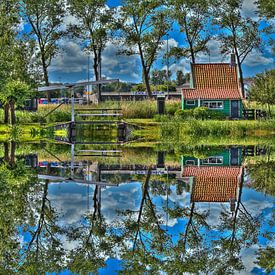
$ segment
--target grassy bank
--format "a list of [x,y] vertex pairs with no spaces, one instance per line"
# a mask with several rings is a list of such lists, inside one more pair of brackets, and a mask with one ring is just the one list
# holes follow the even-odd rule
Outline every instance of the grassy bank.
[[[94,104],[89,105],[88,108],[95,108],[99,109],[104,108],[109,108],[120,109],[124,119],[131,119],[138,118],[143,119],[152,118],[156,115],[157,111],[157,102],[154,100],[145,100],[143,101],[123,101],[119,102],[113,101],[107,101],[96,105]],[[66,122],[71,120],[71,105],[63,105],[51,114],[47,116],[46,115],[55,108],[58,106],[56,105],[40,105],[37,112],[17,111],[16,112],[17,119],[18,123],[37,123],[41,122],[45,123],[60,122]],[[180,108],[180,100],[170,100],[166,102],[166,113],[173,116],[176,111]],[[0,110],[0,122],[3,122],[4,118],[4,114],[3,110]],[[77,109],[87,108],[87,105],[76,105]]]

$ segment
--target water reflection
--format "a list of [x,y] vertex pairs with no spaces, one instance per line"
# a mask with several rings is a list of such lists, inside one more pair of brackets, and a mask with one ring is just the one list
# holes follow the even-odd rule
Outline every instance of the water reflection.
[[186,148],[181,153],[169,152],[158,152],[152,148],[118,148],[82,147],[50,144],[34,145],[21,145],[14,143],[6,143],[1,146],[0,182],[1,192],[1,222],[0,271],[2,275],[16,271],[23,274],[69,271],[81,274],[97,273],[114,274],[120,270],[124,273],[142,274],[163,272],[169,274],[188,273],[250,273],[271,272],[274,267],[270,259],[274,252],[274,185],[275,169],[274,148],[244,147],[233,146],[226,148]]

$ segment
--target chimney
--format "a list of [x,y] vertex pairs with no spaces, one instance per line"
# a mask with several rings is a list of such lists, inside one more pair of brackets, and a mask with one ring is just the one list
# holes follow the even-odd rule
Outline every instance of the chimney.
[[232,51],[231,55],[231,59],[230,64],[232,67],[235,66],[236,66],[236,58],[234,53]]

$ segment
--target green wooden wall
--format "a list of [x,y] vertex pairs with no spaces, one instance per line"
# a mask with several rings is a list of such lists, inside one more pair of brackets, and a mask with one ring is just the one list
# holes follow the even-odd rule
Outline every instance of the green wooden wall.
[[[218,109],[215,111],[219,111],[223,113],[227,116],[230,117],[231,115],[231,102],[228,98],[228,100],[222,100],[224,105],[224,108],[222,109]],[[192,109],[198,107],[198,100],[195,101],[195,105],[191,106],[192,105],[186,105],[186,101],[185,101],[182,96],[182,108],[183,110],[187,110]],[[239,100],[240,104],[240,117],[242,117],[242,115],[243,105],[241,100]],[[203,105],[204,100],[201,100],[201,105]],[[215,100],[214,99],[212,100],[206,100],[209,101],[216,101],[219,99]]]

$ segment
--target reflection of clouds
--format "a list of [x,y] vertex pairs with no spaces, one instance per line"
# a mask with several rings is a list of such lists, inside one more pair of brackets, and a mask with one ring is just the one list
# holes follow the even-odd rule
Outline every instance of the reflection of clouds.
[[111,187],[107,189],[102,192],[102,213],[107,222],[110,223],[116,219],[118,215],[117,211],[124,211],[129,210],[134,211],[138,210],[141,198],[141,188],[140,183],[129,183],[123,184],[118,187]]
[[243,275],[247,274],[251,274],[253,269],[256,267],[260,267],[256,264],[255,265],[256,256],[257,250],[258,252],[259,246],[256,244],[252,246],[251,247],[242,249],[240,255],[241,258],[244,265],[244,270],[240,271],[239,275],[240,274]]
[[80,221],[82,215],[83,216],[87,211],[87,198],[85,194],[77,193],[66,193],[66,187],[62,187],[62,192],[53,194],[49,191],[49,198],[54,208],[60,216],[60,221],[61,225],[71,225]]
[[[56,183],[50,185],[49,192],[49,198],[52,204],[52,205],[60,216],[60,220],[59,221],[61,225],[70,225],[80,223],[82,218],[88,211],[93,212],[93,204],[94,186],[89,186],[89,198],[87,191],[87,185],[75,183]],[[136,182],[137,183],[132,183],[122,184],[117,187],[107,187],[106,189],[102,189],[101,206],[101,212],[107,223],[110,223],[116,219],[118,215],[117,211],[121,211],[130,210],[134,211],[138,209],[141,197],[141,189],[140,184]]]

